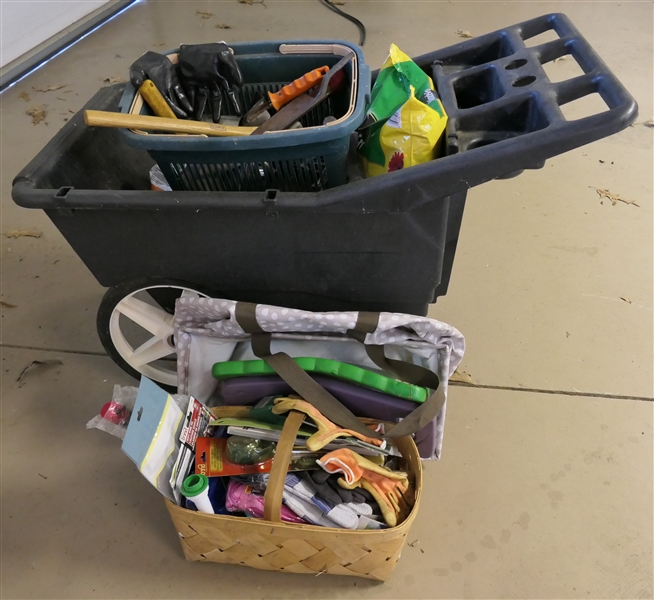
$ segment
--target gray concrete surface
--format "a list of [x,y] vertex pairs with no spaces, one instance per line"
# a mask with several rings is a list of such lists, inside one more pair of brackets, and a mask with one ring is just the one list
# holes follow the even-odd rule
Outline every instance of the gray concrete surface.
[[[411,537],[420,543],[407,548],[393,578],[384,585],[344,578],[291,576],[225,566],[186,564],[161,499],[122,454],[116,439],[83,427],[110,395],[112,384],[132,381],[105,356],[95,333],[95,312],[104,291],[42,212],[17,208],[10,196],[12,178],[109,77],[126,78],[128,65],[144,51],[193,42],[324,37],[357,38],[356,28],[313,1],[266,0],[265,6],[228,1],[147,2],[138,4],[0,96],[2,233],[21,228],[39,228],[42,238],[1,236],[2,284],[2,305],[2,598],[303,598],[307,597],[424,598],[652,598],[652,457],[653,453],[652,326],[652,129],[643,124],[652,118],[652,4],[641,2],[488,2],[348,1],[344,7],[367,25],[366,61],[376,68],[385,58],[391,41],[413,56],[458,42],[457,29],[479,34],[549,12],[566,12],[639,102],[641,112],[636,124],[617,135],[548,161],[544,169],[476,188],[470,192],[449,294],[430,310],[430,315],[457,326],[467,338],[468,350],[462,366],[478,387],[451,387],[443,461],[427,464],[424,502]],[[33,371],[18,385],[17,376],[34,360],[61,358],[62,364]],[[601,201],[592,187],[609,189],[640,206]],[[46,121],[34,126],[25,111],[37,103],[47,107]],[[573,65],[565,61],[550,66],[552,75],[563,79],[573,74]],[[67,87],[44,93],[35,89],[62,84]],[[212,12],[207,20],[195,11]]]

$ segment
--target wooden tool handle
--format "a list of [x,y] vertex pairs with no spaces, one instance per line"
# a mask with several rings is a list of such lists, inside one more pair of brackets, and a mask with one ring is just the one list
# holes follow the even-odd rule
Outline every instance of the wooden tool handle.
[[128,114],[91,110],[85,110],[85,123],[90,126],[137,129],[170,133],[197,134],[218,137],[237,136],[241,137],[250,135],[257,127],[247,127],[231,126],[205,122],[184,120],[150,116]]
[[306,74],[287,85],[277,92],[273,93],[269,91],[269,97],[272,105],[276,111],[293,99],[317,85],[322,80],[324,76],[329,70],[329,66],[323,66],[312,71]]
[[145,79],[138,91],[150,107],[157,117],[161,117],[175,119],[177,118],[165,99],[155,85],[151,80]]

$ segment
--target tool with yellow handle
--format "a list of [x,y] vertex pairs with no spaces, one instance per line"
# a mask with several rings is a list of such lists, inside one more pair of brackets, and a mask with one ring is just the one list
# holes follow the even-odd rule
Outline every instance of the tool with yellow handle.
[[148,79],[145,79],[139,89],[139,92],[157,117],[161,117],[175,119],[177,118],[175,114],[172,110],[163,96],[152,81]]
[[307,73],[289,84],[286,85],[277,92],[268,92],[268,97],[262,99],[255,103],[241,120],[239,125],[250,125],[266,110],[273,108],[277,111],[292,100],[318,85],[329,70],[329,66],[324,66]]
[[217,137],[237,136],[241,137],[250,135],[256,128],[250,127],[232,126],[205,122],[167,118],[151,116],[127,114],[93,110],[86,110],[84,114],[85,123],[90,126],[136,129],[169,133],[177,133],[203,135]]

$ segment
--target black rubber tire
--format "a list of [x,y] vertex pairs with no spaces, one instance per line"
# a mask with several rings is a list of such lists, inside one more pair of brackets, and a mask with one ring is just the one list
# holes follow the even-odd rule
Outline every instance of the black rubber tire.
[[[127,363],[118,352],[113,342],[109,329],[110,318],[117,304],[133,292],[152,286],[178,286],[190,289],[210,297],[221,297],[213,292],[201,286],[191,283],[179,280],[163,278],[139,278],[122,283],[108,289],[103,298],[98,309],[96,322],[98,335],[104,348],[113,361],[123,370],[135,379],[140,380],[142,374]],[[171,312],[170,297],[166,297],[164,303],[159,305],[169,313]],[[156,382],[170,392],[175,392],[176,388]],[[150,294],[154,301],[158,300],[157,295]]]

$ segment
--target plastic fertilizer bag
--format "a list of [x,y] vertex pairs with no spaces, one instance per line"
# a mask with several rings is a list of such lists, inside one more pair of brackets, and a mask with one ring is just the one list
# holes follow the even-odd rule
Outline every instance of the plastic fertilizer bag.
[[363,159],[365,173],[367,177],[378,175],[430,161],[438,155],[438,143],[444,131],[447,119],[440,103],[431,90],[427,90],[422,99],[434,98],[435,102],[428,104],[412,95],[381,128],[378,140],[380,152],[376,161]]
[[362,141],[359,149],[364,171],[367,177],[381,174],[429,161],[437,156],[438,142],[445,129],[447,118],[441,102],[436,93],[431,79],[405,54],[392,43],[389,56],[383,65],[372,91],[371,100],[367,118],[362,129]]

